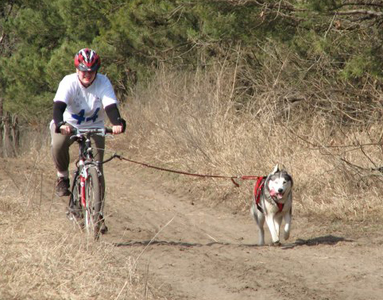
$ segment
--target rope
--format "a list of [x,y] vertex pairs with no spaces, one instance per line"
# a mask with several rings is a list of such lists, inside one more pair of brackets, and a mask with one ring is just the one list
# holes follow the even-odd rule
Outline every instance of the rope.
[[126,161],[143,166],[154,169],[173,173],[185,175],[198,177],[205,178],[212,178],[229,179],[232,181],[235,186],[239,187],[239,185],[235,180],[235,179],[248,180],[256,180],[260,177],[264,177],[262,176],[254,176],[250,175],[242,176],[232,176],[216,175],[200,174],[181,171],[165,168],[155,166],[147,164],[147,163],[140,162],[123,157],[115,153],[112,157],[107,160],[102,163],[104,163],[108,162],[115,158]]

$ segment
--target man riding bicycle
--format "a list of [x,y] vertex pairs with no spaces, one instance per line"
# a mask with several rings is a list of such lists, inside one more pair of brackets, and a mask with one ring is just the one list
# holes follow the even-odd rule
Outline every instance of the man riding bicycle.
[[[53,119],[50,126],[52,141],[52,153],[53,159],[57,172],[56,195],[60,197],[70,195],[69,186],[69,165],[70,161],[69,154],[69,147],[73,144],[74,140],[69,138],[73,128],[104,128],[105,113],[112,124],[113,134],[119,134],[125,132],[126,122],[121,118],[118,106],[118,102],[111,83],[109,79],[104,75],[98,73],[101,63],[100,58],[94,50],[87,48],[83,48],[74,56],[74,64],[76,68],[76,73],[65,76],[60,83],[54,99],[53,112]],[[103,161],[105,144],[105,137],[101,136],[94,136],[93,138],[96,148],[94,153],[96,161]],[[104,187],[104,177],[100,178]],[[100,167],[102,173],[102,165]]]

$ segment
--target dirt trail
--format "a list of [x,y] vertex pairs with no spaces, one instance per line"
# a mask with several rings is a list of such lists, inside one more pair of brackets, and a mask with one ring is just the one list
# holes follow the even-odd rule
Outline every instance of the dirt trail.
[[187,196],[178,197],[165,191],[155,179],[156,175],[148,176],[140,173],[139,168],[133,174],[127,171],[117,176],[114,170],[121,163],[112,161],[105,169],[108,186],[106,212],[110,232],[103,237],[103,241],[116,244],[115,252],[123,260],[130,256],[136,257],[138,270],[146,278],[153,293],[169,299],[221,299],[342,299],[365,300],[382,299],[383,287],[383,266],[381,262],[381,250],[383,238],[377,228],[359,226],[354,230],[349,226],[342,227],[338,224],[313,225],[306,220],[294,217],[291,240],[282,247],[256,247],[257,235],[255,224],[248,214],[236,213],[222,207],[209,208]]
[[[119,161],[112,161],[105,166],[107,186],[107,202],[105,210],[110,231],[100,241],[113,244],[113,256],[122,263],[131,257],[137,260],[137,269],[153,294],[163,299],[233,300],[260,299],[330,299],[375,300],[382,299],[383,289],[383,274],[382,253],[383,237],[380,224],[350,224],[310,221],[294,215],[291,239],[281,247],[257,246],[257,230],[254,222],[247,213],[234,212],[223,206],[209,207],[197,199],[191,199],[187,193],[181,197],[161,186],[161,180],[156,172],[151,173],[144,168],[133,168],[128,164],[123,164]],[[28,167],[27,162],[17,161],[7,162],[3,161],[0,170],[0,181],[9,182],[5,186],[17,186],[24,177],[18,175]],[[50,199],[52,185],[44,188],[45,198]],[[62,202],[55,199],[54,203],[61,206]],[[270,241],[270,235],[266,235],[266,242]],[[12,184],[11,178],[16,181]]]

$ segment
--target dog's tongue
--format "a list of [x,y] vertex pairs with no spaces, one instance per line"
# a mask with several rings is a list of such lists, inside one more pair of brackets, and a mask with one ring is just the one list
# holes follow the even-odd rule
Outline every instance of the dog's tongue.
[[274,190],[270,190],[270,195],[273,197],[278,197],[276,198],[281,199],[283,198],[283,194],[281,193],[279,193]]

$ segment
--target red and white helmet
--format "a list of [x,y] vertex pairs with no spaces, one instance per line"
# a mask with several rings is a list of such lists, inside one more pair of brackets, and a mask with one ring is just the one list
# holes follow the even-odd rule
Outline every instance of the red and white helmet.
[[98,71],[101,65],[100,57],[98,55],[94,50],[87,48],[83,48],[75,55],[74,62],[76,68],[81,71]]

